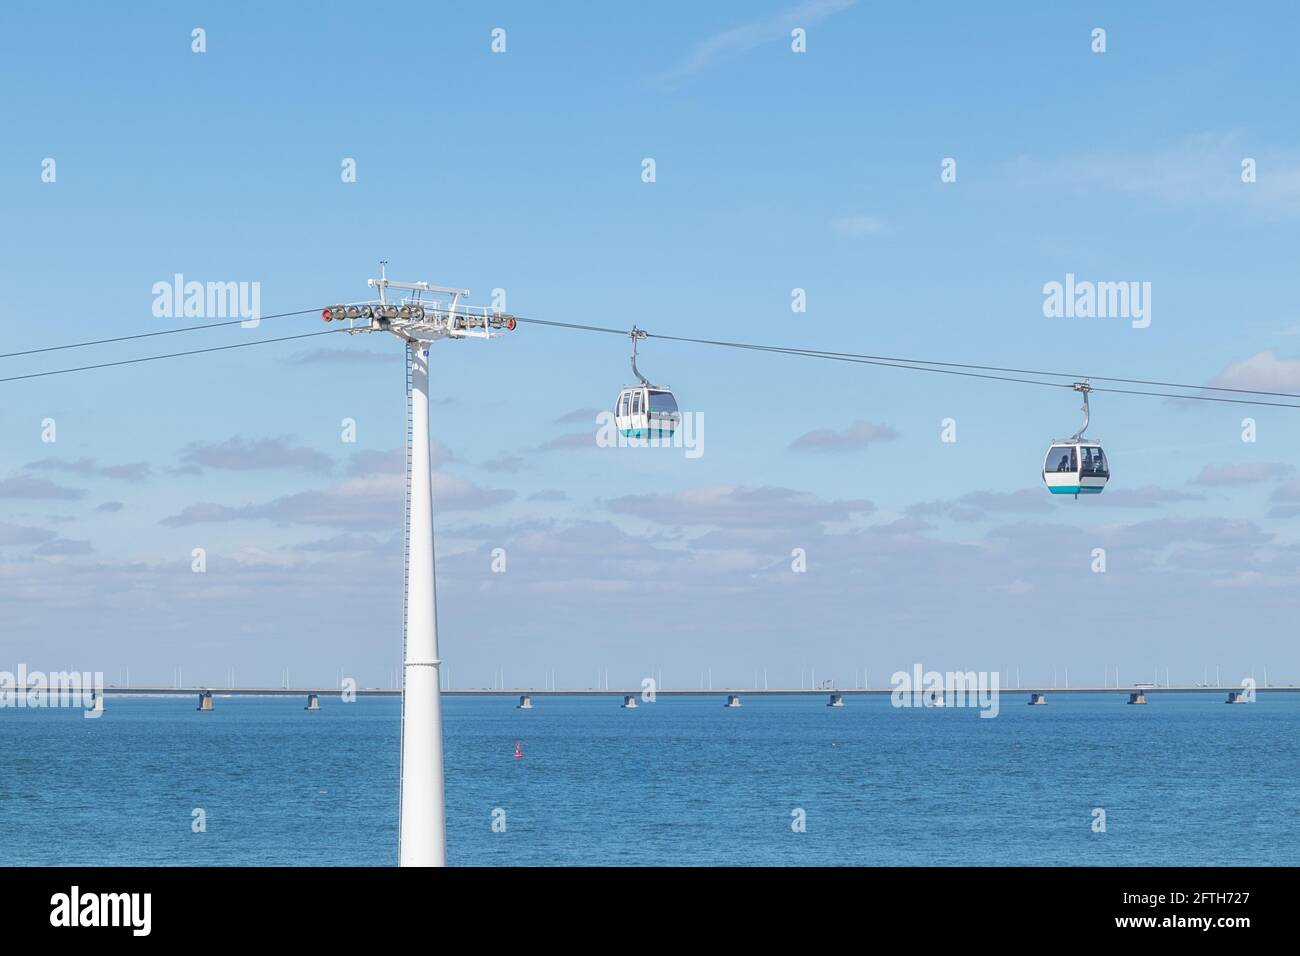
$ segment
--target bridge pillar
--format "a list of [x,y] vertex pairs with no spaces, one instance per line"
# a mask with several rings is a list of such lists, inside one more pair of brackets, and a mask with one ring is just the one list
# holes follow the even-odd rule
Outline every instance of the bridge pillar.
[[201,691],[199,694],[199,705],[197,710],[204,712],[210,712],[214,710],[214,703],[211,691]]
[[730,708],[739,708],[742,706],[741,699],[739,695],[732,694],[728,695],[727,700],[723,707]]
[[318,695],[314,693],[309,693],[307,696],[307,702],[305,710],[312,711],[317,711],[321,709]]
[[636,709],[638,705],[637,702],[636,695],[624,695],[623,702],[621,706],[624,709]]
[[517,709],[533,709],[533,704],[531,695],[524,694],[519,696],[519,701],[517,705]]
[[1133,705],[1143,705],[1147,703],[1144,691],[1138,690],[1140,691],[1131,692],[1128,700],[1128,704]]
[[831,693],[828,702],[826,706],[840,708],[844,706],[844,702],[843,695],[838,693]]
[[1029,705],[1047,705],[1047,698],[1045,693],[1033,693],[1029,702]]

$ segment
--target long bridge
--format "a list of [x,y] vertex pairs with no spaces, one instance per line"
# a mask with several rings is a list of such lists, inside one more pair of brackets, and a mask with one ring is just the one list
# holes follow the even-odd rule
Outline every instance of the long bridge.
[[[843,707],[847,697],[889,697],[898,692],[894,687],[870,688],[839,688],[827,686],[816,688],[612,688],[470,688],[441,690],[442,696],[474,698],[517,698],[519,709],[532,709],[534,698],[561,697],[605,697],[621,699],[623,708],[634,709],[638,703],[663,697],[724,699],[726,707],[739,707],[745,697],[824,697],[830,707]],[[962,687],[908,689],[901,692],[929,706],[945,706],[949,697],[973,696],[988,697],[995,692],[1000,699],[1009,695],[1024,697],[1029,704],[1046,705],[1049,696],[1102,694],[1126,696],[1129,704],[1145,704],[1147,695],[1180,694],[1224,694],[1226,703],[1251,703],[1256,694],[1300,693],[1300,686],[1184,685],[1163,685],[1050,687],[1046,686],[979,688],[972,684]],[[105,697],[197,697],[200,710],[213,710],[216,697],[298,697],[306,700],[308,709],[318,709],[321,698],[385,697],[400,698],[401,689],[369,687],[227,687],[195,685],[190,687],[158,686],[107,686],[101,691]]]

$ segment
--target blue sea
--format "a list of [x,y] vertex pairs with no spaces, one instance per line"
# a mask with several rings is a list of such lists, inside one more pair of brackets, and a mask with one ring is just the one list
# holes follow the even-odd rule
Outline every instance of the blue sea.
[[[848,698],[844,709],[827,708],[823,697],[745,698],[742,709],[728,710],[719,698],[667,698],[626,711],[615,698],[535,698],[535,710],[519,711],[513,698],[444,698],[449,863],[463,865],[983,865],[1294,864],[1300,857],[1300,694],[1261,694],[1258,703],[1228,707],[1220,694],[1150,695],[1147,707],[1127,706],[1119,695],[1051,696],[1046,707],[1026,707],[1023,694],[1005,693],[998,718],[981,720],[976,709],[895,709],[886,698]],[[325,700],[319,712],[305,712],[301,698],[217,698],[213,713],[199,713],[192,698],[109,699],[101,719],[84,719],[79,710],[0,709],[0,835],[4,864],[393,865],[397,854],[399,703],[393,699]],[[1094,832],[1094,807],[1104,809],[1106,832]],[[193,833],[194,809],[202,809],[207,830]],[[801,810],[806,832],[792,830]]]

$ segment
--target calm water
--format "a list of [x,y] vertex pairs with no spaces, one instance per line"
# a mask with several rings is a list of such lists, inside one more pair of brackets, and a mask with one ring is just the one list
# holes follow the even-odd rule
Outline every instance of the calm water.
[[[1300,694],[1265,695],[1254,705],[1226,706],[1219,694],[1158,696],[1145,707],[1128,707],[1118,696],[1053,697],[1047,707],[1027,708],[1022,694],[1006,694],[997,719],[979,719],[974,709],[897,710],[885,698],[849,699],[844,709],[828,709],[821,698],[747,698],[741,710],[725,710],[720,699],[668,699],[625,712],[614,698],[538,698],[532,712],[516,711],[513,699],[445,699],[449,856],[453,864],[1293,864],[1300,856]],[[198,713],[193,699],[109,700],[102,719],[84,720],[78,711],[0,709],[0,836],[4,864],[392,864],[396,857],[398,701],[323,702],[321,712],[305,713],[302,699],[217,699],[215,713]],[[1093,807],[1106,808],[1107,833],[1090,831]],[[192,809],[206,810],[207,833],[191,833]],[[790,830],[794,807],[807,811],[807,832]],[[491,832],[492,811],[505,809],[507,832]],[[513,759],[515,740],[523,741],[524,759]]]

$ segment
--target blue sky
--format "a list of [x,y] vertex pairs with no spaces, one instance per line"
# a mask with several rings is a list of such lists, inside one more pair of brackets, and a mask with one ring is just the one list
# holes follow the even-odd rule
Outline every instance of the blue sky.
[[[1300,201],[1293,8],[1265,2],[1248,18],[1189,4],[1006,4],[993,8],[817,1],[593,9],[537,4],[140,4],[130,16],[100,5],[7,5],[0,55],[0,204],[5,352],[191,323],[152,316],[152,284],[172,278],[260,283],[264,314],[361,299],[381,257],[394,277],[469,287],[481,303],[500,287],[517,315],[693,336],[1185,382],[1300,391],[1300,318],[1293,289]],[[561,684],[634,683],[654,669],[671,685],[749,683],[756,667],[790,685],[805,667],[849,685],[864,666],[879,684],[896,668],[1020,669],[1024,678],[1100,681],[1107,666],[1128,680],[1250,674],[1300,682],[1292,634],[1300,569],[1295,411],[1097,394],[1090,433],[1104,438],[1115,477],[1099,500],[1052,500],[1037,474],[1048,442],[1077,428],[1077,400],[1067,392],[650,340],[641,364],[705,420],[705,451],[595,448],[594,419],[628,377],[625,339],[527,326],[500,341],[439,343],[432,352],[441,643],[455,685],[536,684],[553,667]],[[133,680],[222,680],[233,665],[241,682],[333,681],[338,669],[385,686],[400,656],[402,366],[396,341],[337,337],[0,385],[0,666],[130,670]],[[0,376],[322,329],[312,316],[0,362]],[[1044,317],[1042,286],[1065,278],[1152,283],[1152,323]],[[829,450],[802,435],[855,430],[868,440]],[[208,551],[207,574],[191,573],[192,548]],[[1242,158],[1257,160],[1258,182],[1241,183]],[[957,182],[940,183],[943,158],[957,159]],[[357,420],[357,443],[340,442],[342,419]],[[807,313],[791,312],[791,289],[807,290]],[[192,28],[206,29],[207,53],[191,53]],[[957,443],[939,441],[945,417],[957,419]],[[1258,441],[1241,441],[1243,416],[1257,419]],[[790,51],[795,26],[807,29],[807,53]],[[507,573],[489,571],[495,547],[506,548]],[[1107,573],[1091,572],[1093,548],[1106,548]],[[1090,51],[1093,28],[1107,30],[1107,52]],[[807,552],[808,572],[790,571],[793,548]],[[57,182],[41,182],[44,158],[57,160]],[[343,159],[356,159],[357,182],[341,182]],[[41,442],[43,419],[57,421],[57,442]],[[495,27],[506,30],[506,53],[490,52]],[[641,182],[643,158],[656,160],[656,182]]]

